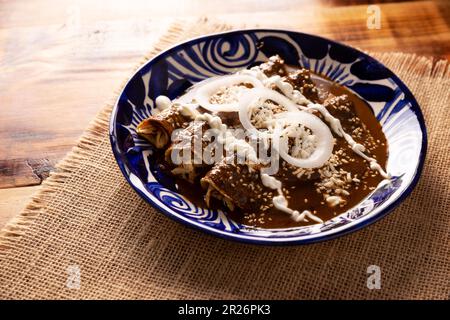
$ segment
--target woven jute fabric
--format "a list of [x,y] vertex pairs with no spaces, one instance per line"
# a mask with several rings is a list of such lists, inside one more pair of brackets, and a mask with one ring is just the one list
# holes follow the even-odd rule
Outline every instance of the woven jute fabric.
[[[384,53],[373,55],[394,71],[412,90],[425,115],[429,138],[428,154],[421,179],[413,194],[386,218],[362,230],[335,240],[306,246],[270,247],[242,244],[219,239],[179,224],[159,213],[137,195],[126,182],[113,158],[108,136],[108,125],[112,105],[104,108],[70,154],[63,160],[25,210],[0,233],[0,298],[13,299],[186,299],[388,299],[429,298],[448,299],[450,291],[450,160],[450,73],[447,61],[435,61],[409,54]],[[193,36],[224,30],[226,26],[203,21],[192,25],[174,25],[153,49],[148,58],[172,44]],[[367,288],[368,269],[372,265],[379,266],[381,273],[381,289]]]

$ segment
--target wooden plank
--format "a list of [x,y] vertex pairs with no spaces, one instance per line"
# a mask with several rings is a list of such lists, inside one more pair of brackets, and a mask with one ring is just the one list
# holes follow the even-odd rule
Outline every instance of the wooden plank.
[[12,188],[4,189],[0,189],[0,230],[11,219],[21,211],[29,201],[34,193],[41,187],[39,186],[34,186],[32,187]]

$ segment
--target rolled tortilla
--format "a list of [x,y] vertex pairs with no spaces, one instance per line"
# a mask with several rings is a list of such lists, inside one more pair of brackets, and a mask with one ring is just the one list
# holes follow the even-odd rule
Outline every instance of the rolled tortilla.
[[284,60],[278,55],[274,55],[267,61],[259,65],[258,68],[262,71],[263,71],[266,76],[270,77],[275,75],[284,76],[288,74]]
[[314,102],[319,102],[318,90],[317,90],[316,86],[312,80],[310,70],[302,68],[297,69],[293,71],[288,70],[286,65],[283,60],[278,55],[274,55],[267,62],[263,63],[259,66],[259,69],[264,72],[265,75],[269,77],[276,75],[283,77],[285,81],[286,81],[292,85],[294,89],[298,90],[308,99]]
[[211,169],[200,181],[202,188],[206,191],[205,200],[208,206],[213,198],[220,200],[232,211],[237,207],[241,209],[253,212],[272,205],[272,199],[275,194],[273,190],[264,186],[261,181],[260,176],[260,171],[257,169],[249,170],[247,165],[241,164],[227,163],[227,158],[224,158]]
[[157,114],[150,117],[144,120],[138,125],[136,130],[138,134],[146,139],[154,146],[159,149],[162,149],[168,146],[170,142],[172,133],[175,129],[182,128],[183,125],[192,119],[182,115],[181,111],[176,107],[170,107]]
[[[176,176],[178,176],[192,183],[198,181],[198,177],[205,175],[212,165],[205,162],[205,154],[208,150],[207,146],[210,142],[204,138],[205,131],[211,128],[209,126],[205,121],[195,121],[197,122],[192,122],[185,128],[180,130],[176,135],[170,146],[165,150],[165,160],[171,167],[171,173]],[[189,158],[183,158],[186,151],[190,152]],[[200,148],[196,149],[195,143],[197,143]],[[196,142],[193,141],[197,138]]]

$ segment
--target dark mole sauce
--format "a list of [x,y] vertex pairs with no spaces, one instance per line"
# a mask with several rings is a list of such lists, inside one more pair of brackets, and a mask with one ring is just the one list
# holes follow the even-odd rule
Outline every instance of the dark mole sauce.
[[[308,179],[297,179],[291,183],[282,180],[283,186],[289,193],[284,193],[289,202],[289,208],[300,211],[308,210],[325,222],[353,207],[363,200],[384,178],[375,170],[371,170],[367,161],[353,152],[347,142],[333,133],[336,140],[334,150],[342,149],[349,158],[354,160],[346,164],[344,163],[338,167],[358,177],[360,183],[352,183],[346,189],[350,195],[342,197],[347,203],[332,207],[328,206],[322,194],[316,191],[315,182],[320,181],[320,177],[312,177]],[[368,105],[362,100],[346,88],[320,76],[312,74],[312,79],[319,91],[323,103],[328,93],[336,97],[346,94],[353,105],[350,112],[340,112],[327,107],[330,113],[341,121],[344,131],[352,136],[356,142],[360,143],[366,147],[366,154],[376,159],[382,168],[386,167],[388,153],[387,142],[380,125]],[[231,213],[219,200],[214,200],[210,207],[223,210],[232,219],[238,223],[254,227],[271,228],[283,228],[301,226],[318,223],[307,218],[308,222],[303,221],[299,222],[294,221],[289,214],[278,210],[273,207],[263,212],[244,212],[238,208]],[[194,185],[182,179],[176,179],[177,191],[198,206],[207,207],[203,199],[205,192],[198,183]],[[355,115],[360,121],[358,126],[363,128],[361,136],[352,134],[356,124],[351,120]],[[241,189],[245,192],[245,188]]]

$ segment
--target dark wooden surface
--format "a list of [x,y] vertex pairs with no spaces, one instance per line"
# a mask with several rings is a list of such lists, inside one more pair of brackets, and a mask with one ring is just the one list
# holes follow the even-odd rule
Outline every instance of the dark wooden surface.
[[[181,18],[195,21],[200,15],[218,19],[234,26],[282,27],[320,35],[374,52],[398,51],[410,52],[435,58],[450,58],[450,1],[289,1],[253,0],[249,1],[227,0],[198,1],[194,0],[136,1],[94,1],[46,0],[34,1],[16,0],[0,2],[0,227],[21,209],[57,161],[69,151],[89,122],[111,97],[122,81],[130,75],[130,70],[148,50],[174,19]],[[381,10],[381,26],[379,30],[367,28],[367,4],[378,4]]]

